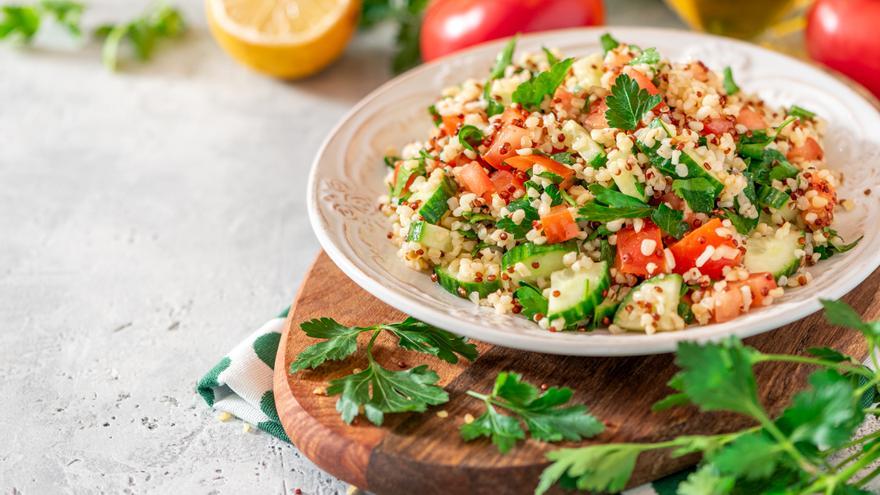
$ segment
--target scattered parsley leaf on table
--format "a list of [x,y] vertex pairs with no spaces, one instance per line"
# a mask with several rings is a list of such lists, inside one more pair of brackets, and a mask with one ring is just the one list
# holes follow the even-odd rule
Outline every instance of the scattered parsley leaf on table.
[[30,43],[43,24],[44,18],[51,17],[58,24],[63,27],[71,34],[76,37],[81,36],[80,19],[85,7],[82,3],[68,0],[43,0],[32,5],[0,5],[0,40],[13,39],[25,44]]
[[538,74],[533,78],[522,83],[517,87],[512,96],[513,101],[522,105],[527,109],[533,110],[539,108],[546,97],[552,96],[558,87],[564,80],[574,60],[573,58],[568,58],[552,65],[549,70]]
[[477,358],[477,347],[463,338],[408,316],[403,322],[365,327],[347,327],[330,318],[312,319],[301,324],[301,328],[309,337],[325,339],[304,349],[291,364],[289,372],[294,373],[306,369],[313,369],[328,361],[345,359],[357,352],[357,337],[363,333],[371,333],[370,340],[365,350],[368,362],[367,368],[331,381],[327,391],[328,395],[340,395],[336,407],[345,422],[350,424],[358,414],[362,406],[367,419],[377,425],[382,425],[384,414],[410,411],[423,412],[428,406],[445,403],[448,399],[448,394],[436,384],[439,378],[437,374],[424,365],[404,371],[387,370],[373,359],[372,349],[376,339],[383,331],[393,335],[401,348],[435,356],[450,363],[457,363],[460,356],[471,361]]
[[[581,404],[567,405],[573,395],[570,388],[551,387],[543,392],[533,385],[522,380],[521,375],[511,372],[501,372],[497,377],[491,394],[486,395],[471,391],[466,392],[472,397],[483,400],[487,411],[474,421],[461,426],[460,431],[462,438],[468,441],[481,437],[489,437],[501,453],[506,453],[515,445],[516,441],[526,437],[520,422],[525,424],[531,437],[537,440],[552,442],[566,440],[575,441],[594,436],[604,430],[604,425],[588,412],[587,407]],[[507,416],[497,412],[496,407],[504,409],[515,415]]]
[[652,95],[640,87],[634,79],[625,73],[618,76],[611,89],[611,94],[605,99],[608,109],[605,114],[609,126],[625,130],[635,130],[644,114],[661,102],[661,95]]
[[105,40],[102,50],[102,60],[107,68],[115,71],[118,67],[120,47],[124,40],[129,42],[137,59],[144,61],[149,60],[153,55],[157,42],[162,39],[169,39],[181,36],[186,31],[186,25],[181,12],[175,8],[164,4],[160,4],[146,12],[141,16],[130,21],[118,24],[106,24],[98,27],[95,31],[96,36]]

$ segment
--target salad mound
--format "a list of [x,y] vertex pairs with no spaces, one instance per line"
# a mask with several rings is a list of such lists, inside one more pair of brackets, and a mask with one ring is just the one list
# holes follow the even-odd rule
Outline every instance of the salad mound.
[[452,293],[504,313],[519,313],[552,331],[606,327],[612,332],[653,332],[681,330],[691,323],[725,322],[781,297],[785,288],[809,284],[812,275],[804,268],[850,248],[833,228],[836,206],[852,209],[852,203],[837,198],[835,174],[825,168],[822,140],[824,122],[802,107],[774,108],[738,87],[729,67],[720,75],[699,62],[672,63],[654,49],[620,43],[607,34],[601,38],[603,51],[580,58],[565,58],[554,49],[514,56],[516,38],[509,41],[486,80],[470,79],[447,89],[428,110],[435,124],[425,141],[413,142],[386,157],[388,194],[380,197],[380,207],[390,220],[389,240],[399,245],[399,258],[411,268],[431,273],[432,279]]

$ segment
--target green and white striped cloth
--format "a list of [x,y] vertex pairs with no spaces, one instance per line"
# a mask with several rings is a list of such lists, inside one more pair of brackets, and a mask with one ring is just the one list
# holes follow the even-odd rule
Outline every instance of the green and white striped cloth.
[[[218,411],[230,414],[286,442],[290,442],[280,422],[276,409],[273,391],[273,368],[282,330],[288,313],[289,307],[255,331],[225,356],[198,381],[197,390],[206,403]],[[674,495],[680,482],[686,478],[691,470],[686,470],[627,491],[626,495]]]

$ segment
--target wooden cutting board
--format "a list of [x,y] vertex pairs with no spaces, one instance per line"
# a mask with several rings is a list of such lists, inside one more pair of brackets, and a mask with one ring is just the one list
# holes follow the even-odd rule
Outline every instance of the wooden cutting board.
[[[575,401],[587,404],[593,414],[606,423],[606,432],[582,444],[632,441],[655,442],[683,434],[713,434],[739,429],[749,424],[743,417],[727,414],[699,414],[695,408],[679,408],[652,414],[650,406],[670,392],[665,384],[676,370],[672,355],[605,358],[543,355],[478,343],[480,355],[474,363],[451,365],[430,357],[398,349],[391,338],[380,338],[373,351],[378,361],[387,367],[401,369],[427,363],[437,370],[442,385],[449,393],[451,401],[421,414],[388,414],[382,427],[376,427],[359,417],[352,426],[344,424],[335,408],[336,397],[316,394],[328,381],[349,373],[352,368],[365,366],[365,358],[355,357],[291,376],[287,373],[290,363],[303,348],[316,342],[299,331],[299,323],[316,317],[332,317],[346,325],[362,326],[403,320],[405,315],[374,298],[345,276],[322,252],[308,273],[291,308],[276,359],[274,385],[279,416],[293,443],[312,461],[327,472],[358,487],[379,494],[531,494],[545,465],[544,453],[565,444],[547,444],[530,440],[523,442],[503,456],[486,440],[464,443],[457,432],[467,413],[478,417],[482,404],[464,394],[469,389],[488,393],[499,371],[518,371],[531,383],[572,387]],[[812,346],[828,346],[864,358],[866,345],[856,332],[828,326],[819,313],[791,325],[745,340],[748,344],[768,353],[801,353]],[[774,363],[759,365],[756,370],[763,402],[773,412],[780,410],[805,382],[810,366]],[[636,485],[662,477],[697,462],[697,457],[671,458],[664,451],[640,457],[631,484]],[[868,318],[877,318],[880,313],[877,291],[880,269],[844,299]]]

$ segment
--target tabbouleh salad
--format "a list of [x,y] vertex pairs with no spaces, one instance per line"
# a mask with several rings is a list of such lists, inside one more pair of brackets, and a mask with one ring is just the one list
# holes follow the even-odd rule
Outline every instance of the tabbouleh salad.
[[436,125],[425,142],[415,142],[386,157],[388,194],[380,198],[380,207],[391,222],[388,238],[399,246],[399,258],[411,268],[428,272],[444,289],[501,313],[520,313],[550,331],[608,328],[612,333],[631,331],[651,333],[684,329],[690,323],[724,322],[781,297],[785,288],[808,284],[812,276],[804,268],[850,248],[833,228],[835,206],[852,209],[852,202],[837,199],[835,174],[825,168],[822,140],[824,121],[802,107],[774,108],[738,87],[730,67],[718,74],[700,62],[672,63],[654,49],[621,43],[606,34],[600,39],[604,52],[570,59],[550,49],[514,57],[516,38],[506,45],[487,79],[471,79],[447,89],[428,110]]

